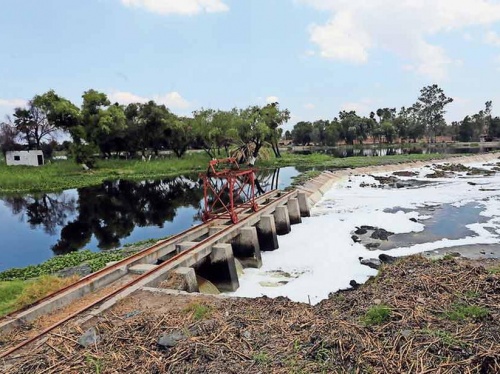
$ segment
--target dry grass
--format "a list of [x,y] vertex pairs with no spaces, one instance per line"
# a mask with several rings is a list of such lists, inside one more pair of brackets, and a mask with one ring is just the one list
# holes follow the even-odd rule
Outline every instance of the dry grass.
[[[474,263],[451,260],[432,262],[419,257],[411,257],[395,265],[385,266],[377,277],[358,289],[336,293],[316,306],[294,303],[285,298],[233,299],[211,299],[202,303],[211,313],[200,313],[198,320],[183,307],[176,308],[173,297],[147,293],[137,294],[120,307],[100,316],[94,325],[101,339],[97,344],[84,348],[76,343],[83,330],[70,325],[54,334],[43,344],[9,368],[10,373],[58,373],[62,372],[99,373],[188,373],[394,373],[500,373],[500,275],[491,273]],[[166,349],[157,344],[159,336],[175,332],[184,336],[175,347]],[[375,305],[384,305],[392,312],[368,326],[365,319]],[[488,313],[465,314],[461,319],[447,318],[457,305],[480,308]]]

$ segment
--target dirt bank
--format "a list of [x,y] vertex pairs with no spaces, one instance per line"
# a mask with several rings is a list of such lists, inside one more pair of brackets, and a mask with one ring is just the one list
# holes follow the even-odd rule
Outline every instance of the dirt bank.
[[338,292],[316,306],[294,303],[283,298],[233,299],[167,295],[142,291],[121,303],[100,318],[92,327],[96,329],[97,340],[85,348],[77,343],[84,330],[68,326],[8,369],[11,373],[58,373],[62,372],[103,373],[187,373],[310,373],[314,372],[367,373],[439,372],[444,373],[500,373],[500,284],[499,263],[492,260],[480,262],[450,259],[431,261],[418,257],[410,257],[392,265],[385,265],[377,278],[352,291]]

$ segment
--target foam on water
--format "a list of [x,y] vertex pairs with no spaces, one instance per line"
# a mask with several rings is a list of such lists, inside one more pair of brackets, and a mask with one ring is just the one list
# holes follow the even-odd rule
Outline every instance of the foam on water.
[[[246,269],[240,280],[240,288],[232,295],[246,297],[256,297],[264,295],[271,297],[285,296],[295,301],[317,303],[328,297],[329,293],[348,287],[351,280],[361,283],[377,271],[360,264],[359,257],[374,258],[383,253],[393,256],[403,256],[448,247],[467,245],[500,243],[500,191],[496,191],[500,183],[500,174],[488,177],[469,177],[460,172],[453,178],[435,179],[436,184],[414,189],[385,189],[360,187],[360,183],[379,184],[371,176],[352,176],[335,185],[312,210],[312,217],[304,219],[302,224],[293,226],[291,234],[279,238],[280,247],[276,252],[263,252],[263,267],[259,269]],[[456,208],[470,203],[476,203],[481,209],[482,223],[472,223],[465,226],[474,234],[453,240],[448,238],[384,251],[378,250],[367,250],[362,244],[354,243],[351,237],[353,230],[362,225],[375,226],[399,234],[424,231],[426,215],[420,216],[416,209],[430,205],[453,204]],[[271,276],[277,270],[293,275],[276,285],[276,278]],[[424,177],[433,171],[426,167],[412,170],[419,173],[417,179]],[[478,163],[466,166],[490,168]],[[399,206],[402,210],[387,212],[387,211]],[[409,218],[416,218],[420,222],[413,222]]]

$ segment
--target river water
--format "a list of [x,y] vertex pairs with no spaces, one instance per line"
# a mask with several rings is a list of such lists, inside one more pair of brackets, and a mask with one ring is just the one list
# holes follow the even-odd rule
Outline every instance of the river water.
[[[125,244],[155,238],[161,238],[178,233],[200,222],[203,193],[197,174],[159,180],[149,180],[140,182],[123,180],[105,182],[99,186],[68,190],[58,193],[45,193],[0,197],[0,271],[15,267],[21,267],[42,262],[55,255],[88,248],[93,251],[114,249]],[[276,188],[283,189],[290,185],[293,177],[298,175],[299,171],[294,166],[273,170],[259,170],[256,175],[263,192]]]

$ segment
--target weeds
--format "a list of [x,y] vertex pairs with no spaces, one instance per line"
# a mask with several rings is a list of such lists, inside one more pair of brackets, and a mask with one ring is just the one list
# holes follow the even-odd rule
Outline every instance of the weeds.
[[480,319],[486,317],[489,313],[488,309],[479,306],[473,305],[457,304],[453,304],[451,309],[445,312],[444,315],[445,318],[455,321],[459,321],[464,320],[468,318],[476,319]]
[[388,321],[391,317],[392,313],[392,309],[386,305],[382,304],[380,305],[376,305],[371,307],[362,318],[362,322],[367,326],[378,325]]
[[203,319],[204,319],[209,316],[212,310],[211,310],[210,306],[205,305],[197,303],[191,303],[186,309],[185,307],[185,312],[190,313],[192,313],[192,318],[197,321]]

